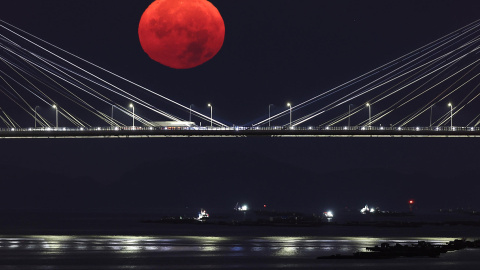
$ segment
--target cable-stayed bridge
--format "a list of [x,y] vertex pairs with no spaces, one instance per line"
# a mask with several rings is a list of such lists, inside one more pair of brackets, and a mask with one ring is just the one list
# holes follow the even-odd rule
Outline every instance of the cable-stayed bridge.
[[271,112],[268,105],[268,114],[244,125],[232,125],[218,120],[213,114],[213,108],[209,103],[209,113],[203,113],[131,81],[0,20],[0,138],[9,138],[167,137],[206,136],[381,136],[405,137],[409,136],[446,137],[480,137],[480,89],[479,66],[480,20],[472,23],[338,86],[324,91],[303,102],[289,103],[280,111]]

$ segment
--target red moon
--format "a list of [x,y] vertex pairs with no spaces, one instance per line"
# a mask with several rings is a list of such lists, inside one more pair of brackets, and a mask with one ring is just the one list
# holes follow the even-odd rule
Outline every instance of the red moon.
[[186,69],[195,67],[204,63],[214,57],[219,51],[223,45],[225,34],[225,27],[224,22],[219,12],[214,5],[206,0],[155,0],[145,11],[140,20],[138,31],[140,43],[144,51],[154,60],[166,66],[177,69]]

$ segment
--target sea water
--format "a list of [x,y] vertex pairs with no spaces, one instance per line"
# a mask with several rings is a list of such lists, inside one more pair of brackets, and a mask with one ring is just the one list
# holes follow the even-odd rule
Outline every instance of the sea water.
[[382,242],[399,243],[411,243],[421,240],[442,244],[454,239],[442,237],[432,238],[386,237],[342,237],[320,236],[192,236],[170,235],[166,236],[154,235],[150,236],[106,235],[98,236],[88,235],[18,235],[16,236],[0,236],[0,269],[173,269],[424,269],[480,269],[480,249],[467,249],[443,254],[438,258],[401,258],[377,260],[319,260],[315,257],[336,254],[349,255],[357,251],[365,251],[365,247],[377,245]]

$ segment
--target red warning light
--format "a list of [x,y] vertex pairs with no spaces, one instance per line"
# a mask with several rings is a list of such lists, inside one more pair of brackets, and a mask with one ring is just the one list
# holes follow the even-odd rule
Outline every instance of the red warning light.
[[265,208],[268,206],[264,205],[264,209]]
[[409,204],[414,204],[414,200],[409,200]]

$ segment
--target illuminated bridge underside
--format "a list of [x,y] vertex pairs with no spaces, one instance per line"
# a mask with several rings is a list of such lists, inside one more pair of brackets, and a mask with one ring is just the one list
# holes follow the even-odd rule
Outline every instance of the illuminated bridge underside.
[[159,129],[151,130],[146,129],[138,130],[52,130],[46,131],[24,130],[6,130],[0,131],[0,138],[30,138],[34,139],[43,138],[146,138],[179,137],[480,137],[480,130],[476,129],[436,130],[432,129],[426,130],[417,130],[413,129],[407,130],[390,129],[360,130],[346,130],[340,129],[336,130],[326,129],[302,129],[288,130],[290,129],[272,130],[252,129],[238,130],[231,128],[229,129],[182,130],[163,130]]

